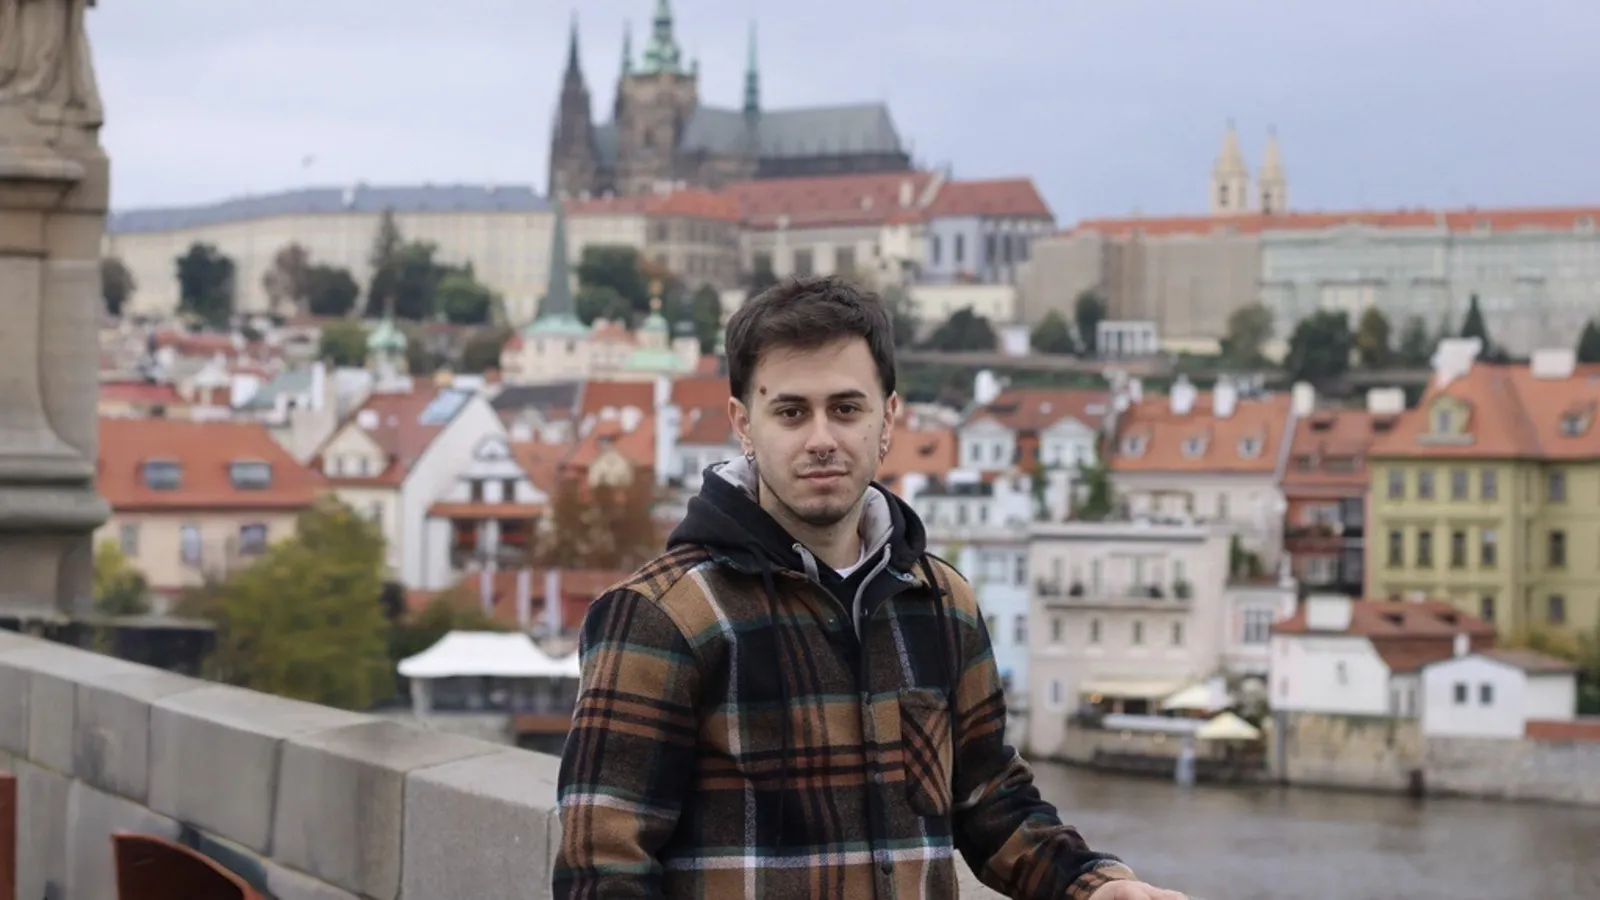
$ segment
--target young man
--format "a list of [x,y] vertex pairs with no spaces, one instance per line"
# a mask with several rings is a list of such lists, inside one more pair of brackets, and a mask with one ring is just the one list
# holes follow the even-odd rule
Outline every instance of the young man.
[[1144,885],[1114,856],[1093,852],[1037,793],[1029,766],[1003,741],[1005,713],[1002,686],[972,590],[951,566],[925,553],[925,529],[909,506],[873,482],[898,413],[891,322],[878,298],[836,278],[808,278],[773,287],[741,308],[727,325],[730,414],[744,457],[712,467],[662,556],[596,600],[582,625],[582,685],[559,776],[562,837],[552,883],[556,897],[807,898],[956,897],[955,849],[987,885],[1016,899],[1177,900],[1181,895]]

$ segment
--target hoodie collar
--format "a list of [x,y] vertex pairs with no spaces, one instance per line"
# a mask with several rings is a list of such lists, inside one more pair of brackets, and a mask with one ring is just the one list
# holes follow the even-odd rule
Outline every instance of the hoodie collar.
[[[696,544],[708,547],[738,567],[755,571],[768,567],[803,573],[806,566],[794,546],[796,541],[757,501],[758,481],[754,465],[742,456],[706,468],[701,493],[690,501],[686,517],[668,538],[668,548],[681,544]],[[859,532],[869,559],[889,548],[889,564],[897,573],[912,573],[925,549],[925,532],[921,521],[907,504],[875,481],[868,486],[863,506]]]

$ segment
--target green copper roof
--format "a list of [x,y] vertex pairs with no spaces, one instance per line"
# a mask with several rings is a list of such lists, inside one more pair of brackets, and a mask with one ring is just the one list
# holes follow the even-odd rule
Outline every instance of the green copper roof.
[[744,101],[743,112],[748,116],[759,115],[760,107],[759,72],[757,54],[756,24],[752,22],[750,28],[747,67],[745,76]]
[[566,337],[577,338],[590,336],[592,330],[574,315],[568,314],[560,314],[552,316],[543,315],[525,327],[522,333],[526,336],[557,337]]
[[679,355],[668,349],[654,348],[641,348],[632,352],[624,362],[624,368],[635,371],[668,372],[684,372],[690,369],[689,364]]
[[366,345],[369,351],[403,351],[407,348],[408,342],[406,336],[394,323],[392,319],[385,318],[367,334]]
[[587,337],[592,331],[576,316],[574,299],[572,293],[564,208],[564,204],[558,201],[554,206],[554,212],[547,291],[537,318],[524,329],[523,334],[529,336],[572,337]]
[[673,34],[673,15],[668,0],[658,0],[653,20],[652,36],[644,52],[643,64],[640,71],[644,74],[685,74],[681,64],[681,53]]

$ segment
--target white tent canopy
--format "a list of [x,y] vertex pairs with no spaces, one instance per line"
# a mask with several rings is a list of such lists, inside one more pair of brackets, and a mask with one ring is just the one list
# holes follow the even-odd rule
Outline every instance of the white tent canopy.
[[415,679],[429,679],[461,677],[536,678],[580,678],[580,667],[577,653],[558,659],[545,654],[525,633],[451,631],[426,650],[401,661],[396,668],[403,677]]
[[1163,710],[1211,712],[1223,707],[1211,685],[1204,683],[1196,683],[1166,697],[1160,705]]
[[1224,712],[1207,721],[1196,730],[1196,737],[1205,740],[1229,740],[1250,741],[1259,739],[1262,735],[1259,729],[1231,712]]

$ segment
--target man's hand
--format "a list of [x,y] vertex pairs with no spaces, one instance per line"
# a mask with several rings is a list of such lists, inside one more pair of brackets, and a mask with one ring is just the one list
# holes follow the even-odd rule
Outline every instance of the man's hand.
[[1107,883],[1095,891],[1090,896],[1090,900],[1187,900],[1186,895],[1179,892],[1161,889],[1142,882],[1121,880]]

